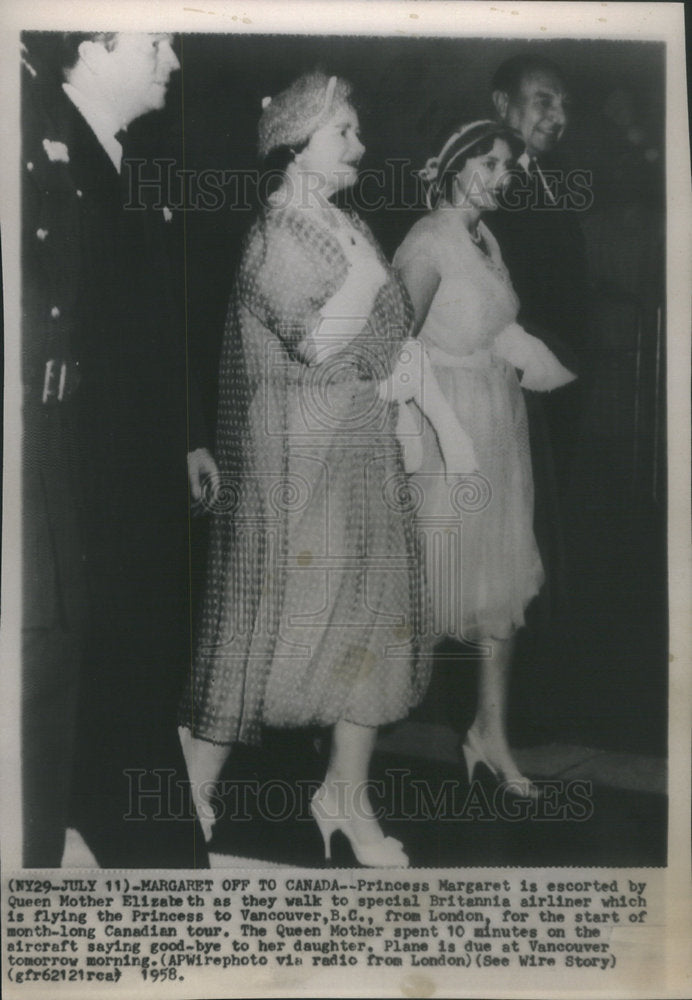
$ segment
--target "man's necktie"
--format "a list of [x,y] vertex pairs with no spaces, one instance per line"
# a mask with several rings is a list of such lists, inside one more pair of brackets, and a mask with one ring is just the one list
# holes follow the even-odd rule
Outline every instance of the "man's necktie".
[[548,180],[538,164],[536,157],[530,157],[527,171],[529,176],[532,180],[537,197],[542,204],[555,205],[556,201],[553,185]]

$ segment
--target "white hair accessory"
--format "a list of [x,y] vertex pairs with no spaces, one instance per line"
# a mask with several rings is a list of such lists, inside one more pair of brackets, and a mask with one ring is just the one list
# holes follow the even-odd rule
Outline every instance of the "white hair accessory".
[[330,76],[326,89],[323,109],[323,113],[327,111],[330,108],[333,98],[337,81],[337,76]]
[[439,157],[430,157],[426,162],[423,168],[417,172],[419,177],[424,181],[429,183],[435,181],[438,175],[439,163]]
[[261,101],[261,105],[263,110],[267,108],[271,103],[272,99],[271,96],[264,96]]
[[440,194],[439,179],[448,172],[455,161],[487,135],[504,131],[503,126],[492,120],[486,119],[471,122],[460,127],[448,138],[437,156],[430,157],[418,174],[420,178],[427,186],[425,197],[428,208],[432,209]]

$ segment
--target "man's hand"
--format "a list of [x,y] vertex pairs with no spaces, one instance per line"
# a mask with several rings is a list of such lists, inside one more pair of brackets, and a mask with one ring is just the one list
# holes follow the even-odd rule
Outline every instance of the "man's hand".
[[190,491],[194,507],[201,505],[203,489],[207,481],[218,476],[218,468],[214,458],[207,448],[198,448],[188,453],[187,458],[189,483]]

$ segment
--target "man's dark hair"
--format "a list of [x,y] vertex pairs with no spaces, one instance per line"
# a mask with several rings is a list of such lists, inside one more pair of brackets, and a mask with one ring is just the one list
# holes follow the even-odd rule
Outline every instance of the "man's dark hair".
[[561,83],[565,84],[565,78],[563,73],[557,65],[548,58],[541,55],[525,53],[510,58],[504,61],[494,73],[491,83],[491,90],[503,92],[511,96],[517,95],[523,80],[535,73],[549,73],[557,78]]
[[27,52],[27,60],[30,64],[49,72],[56,78],[63,79],[65,75],[77,63],[79,46],[85,40],[102,41],[109,49],[114,46],[117,33],[113,32],[24,32],[21,37]]

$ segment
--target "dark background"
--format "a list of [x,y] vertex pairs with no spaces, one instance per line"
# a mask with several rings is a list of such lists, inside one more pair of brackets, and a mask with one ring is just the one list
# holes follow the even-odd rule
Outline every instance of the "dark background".
[[[303,71],[318,64],[355,84],[365,147],[362,171],[402,159],[410,164],[385,191],[387,203],[365,215],[390,256],[416,217],[414,170],[421,167],[455,123],[491,115],[490,80],[500,62],[519,51],[536,50],[554,59],[568,78],[573,105],[570,126],[559,149],[565,167],[593,171],[593,203],[580,220],[586,242],[590,276],[590,300],[584,303],[585,402],[570,490],[564,512],[570,606],[555,625],[553,661],[539,666],[532,658],[530,641],[515,665],[511,720],[514,736],[520,743],[552,740],[661,755],[666,751],[667,635],[665,505],[665,437],[664,84],[665,50],[663,44],[580,40],[533,42],[493,39],[328,38],[186,35],[176,43],[183,70],[172,78],[166,114],[144,118],[131,127],[152,154],[172,156],[196,177],[208,169],[249,170],[255,166],[256,127],[263,96],[275,94]],[[185,212],[180,276],[186,287],[190,357],[200,375],[208,421],[213,428],[217,359],[227,301],[242,236],[253,212],[229,199],[205,212],[192,197]],[[437,670],[421,717],[462,727],[472,716],[470,673],[444,663]],[[203,565],[204,525],[197,523],[194,535],[197,572]]]

